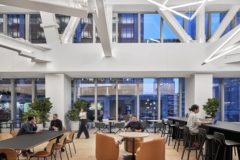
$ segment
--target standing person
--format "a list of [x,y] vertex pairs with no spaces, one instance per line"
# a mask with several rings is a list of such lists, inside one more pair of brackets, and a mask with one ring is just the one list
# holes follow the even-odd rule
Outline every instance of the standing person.
[[[199,130],[198,127],[203,124],[211,124],[211,122],[207,121],[201,121],[199,120],[197,115],[199,112],[199,106],[195,104],[194,105],[193,104],[189,110],[191,111],[191,113],[189,117],[188,116],[187,126],[189,127],[189,131],[193,134],[199,135],[198,134]],[[196,141],[194,142],[193,143],[193,147],[199,147],[199,143]]]
[[[37,126],[35,121],[35,117],[33,116],[28,116],[28,121],[22,125],[20,130],[18,132],[17,136],[20,136],[26,134],[34,134],[42,132],[39,130],[37,130]],[[27,151],[29,154],[33,154],[34,153],[29,150],[25,151],[27,150],[22,150],[22,156],[27,157]]]
[[102,122],[103,118],[103,111],[101,107],[98,117],[98,121],[101,122]]
[[86,118],[87,120],[86,110],[85,109],[81,109],[81,111],[79,115],[81,124],[80,124],[78,133],[76,139],[79,139],[82,133],[83,131],[87,140],[89,138],[89,134],[87,129],[86,126],[87,123]]

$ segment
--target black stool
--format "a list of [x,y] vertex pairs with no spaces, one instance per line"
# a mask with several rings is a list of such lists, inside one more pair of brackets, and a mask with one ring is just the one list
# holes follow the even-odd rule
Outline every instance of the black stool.
[[170,141],[172,137],[173,131],[173,127],[175,127],[175,124],[171,124],[170,121],[167,121],[168,129],[166,141],[165,143],[167,143],[168,140],[168,146],[170,143]]
[[165,137],[165,135],[169,132],[166,130],[167,122],[164,121],[164,119],[162,119],[162,124],[163,122],[164,127],[162,131],[161,137]]
[[[200,159],[200,156],[205,159],[207,158],[205,157],[212,157],[213,160],[214,158],[214,150],[213,152],[214,146],[214,136],[212,135],[208,135],[206,134],[206,130],[201,128],[199,130],[199,137],[200,147],[200,151],[198,156],[198,160]],[[206,151],[210,150],[209,149],[209,141],[211,141],[212,145],[212,151],[211,155],[210,153],[208,153],[205,155],[204,156],[203,149],[204,149],[203,146],[205,142],[206,144]]]
[[175,123],[176,133],[176,138],[174,146],[174,150],[177,143],[178,143],[177,149],[177,153],[180,145],[180,141],[183,141],[184,144],[184,139],[181,138],[181,136],[183,136],[184,127],[180,127],[180,126],[179,122],[177,122]]
[[229,140],[225,140],[225,135],[221,133],[217,132],[214,132],[214,138],[215,144],[216,142],[218,146],[217,151],[215,156],[215,160],[217,160],[218,155],[220,147],[223,146],[224,148],[224,160],[226,159],[226,149],[228,149],[230,153],[229,156],[229,158],[227,159],[232,160],[232,149],[236,147],[239,149],[237,149],[238,155],[238,159],[240,160],[239,150],[240,144],[240,143],[233,141]]
[[188,149],[188,156],[187,160],[189,160],[189,158],[191,150],[195,150],[196,152],[196,160],[197,158],[197,150],[199,150],[199,148],[191,147],[191,143],[194,141],[192,141],[193,139],[191,138],[194,138],[199,135],[194,134],[191,134],[189,130],[189,127],[185,126],[184,127],[184,139],[185,143],[184,148],[181,159],[183,159],[183,157],[186,149],[187,151]]

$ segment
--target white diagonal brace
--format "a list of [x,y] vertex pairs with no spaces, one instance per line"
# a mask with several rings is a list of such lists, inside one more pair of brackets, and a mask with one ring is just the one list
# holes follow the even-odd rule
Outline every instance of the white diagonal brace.
[[0,34],[0,47],[4,48],[17,52],[19,55],[20,56],[33,59],[39,59],[43,61],[49,62],[50,61],[46,60],[44,53],[45,50],[46,52],[46,48],[42,47],[36,46],[30,43],[26,43],[15,39],[4,35],[2,34]]
[[170,11],[166,10],[161,10],[157,9],[158,12],[161,16],[167,23],[169,26],[177,36],[181,42],[189,43],[193,40],[192,39],[186,32],[176,19]]
[[237,54],[233,54],[225,56],[224,61],[225,64],[231,64],[236,63],[240,63],[240,49],[239,49]]
[[34,10],[47,12],[59,14],[66,15],[83,18],[87,18],[88,13],[86,8],[79,8],[71,7],[69,2],[69,6],[61,4],[62,3],[56,4],[52,3],[48,3],[52,1],[45,2],[41,1],[23,0],[0,0],[0,4],[2,4],[15,7],[24,8]]
[[101,42],[104,54],[106,55],[104,56],[112,56],[111,44],[111,40],[110,33],[112,31],[109,31],[108,26],[107,17],[106,13],[104,0],[96,0],[97,5],[98,9],[98,15],[94,14],[93,15],[94,20],[97,27],[98,32]]
[[234,5],[228,12],[224,18],[221,23],[218,27],[214,34],[211,37],[208,42],[211,43],[219,39],[223,33],[234,17],[238,11],[239,11],[240,7],[239,5]]
[[196,38],[199,43],[204,43],[206,42],[205,27],[205,6],[198,14],[196,18]]
[[59,25],[57,24],[55,14],[47,12],[40,12],[41,17],[42,21],[41,27],[45,30],[44,31],[45,37],[48,44],[57,44],[55,43],[59,44],[60,42],[59,32],[58,31]]
[[73,38],[75,33],[75,31],[79,23],[80,19],[81,18],[75,17],[71,17],[69,22],[66,28],[65,29],[63,34],[61,38],[61,42],[64,43],[72,43]]

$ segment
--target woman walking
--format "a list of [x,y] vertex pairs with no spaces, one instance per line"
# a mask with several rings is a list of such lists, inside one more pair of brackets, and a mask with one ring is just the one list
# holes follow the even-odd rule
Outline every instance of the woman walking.
[[81,111],[79,115],[81,123],[79,127],[79,129],[76,139],[79,139],[82,133],[83,131],[87,140],[89,138],[89,134],[87,129],[86,126],[87,122],[86,121],[87,117],[86,110],[85,109],[81,109]]

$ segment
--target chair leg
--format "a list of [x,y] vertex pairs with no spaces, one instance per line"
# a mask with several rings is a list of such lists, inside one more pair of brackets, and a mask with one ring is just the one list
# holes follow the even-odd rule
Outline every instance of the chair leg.
[[190,139],[188,143],[189,144],[188,149],[188,156],[187,160],[189,160],[189,158],[191,150],[190,151],[191,147],[192,136],[190,134]]
[[60,148],[59,152],[61,160],[62,160],[61,151],[61,150]]
[[69,147],[71,158],[72,156],[71,150],[69,142],[68,145]]
[[215,160],[217,160],[218,155],[220,147],[220,145],[219,143],[216,154],[215,155]]
[[236,157],[236,147],[234,145],[234,153]]
[[188,136],[187,136],[185,141],[184,148],[183,150],[181,159],[183,159],[183,158],[187,144],[187,142]]
[[224,147],[224,160],[225,160],[226,156],[226,148],[228,147]]
[[180,144],[181,132],[180,130],[178,137],[178,141],[177,152],[178,152]]
[[74,142],[72,141],[74,147],[75,153],[76,155],[76,150]]
[[178,134],[179,131],[177,131],[177,136],[175,137],[176,139],[174,145],[174,149],[175,149],[178,137],[179,132]]
[[93,133],[95,134],[101,129],[97,128],[99,129],[95,132]]
[[239,160],[240,160],[240,155],[239,146],[237,146],[238,159]]
[[67,149],[68,148],[64,147],[66,152],[67,158],[69,160]]

